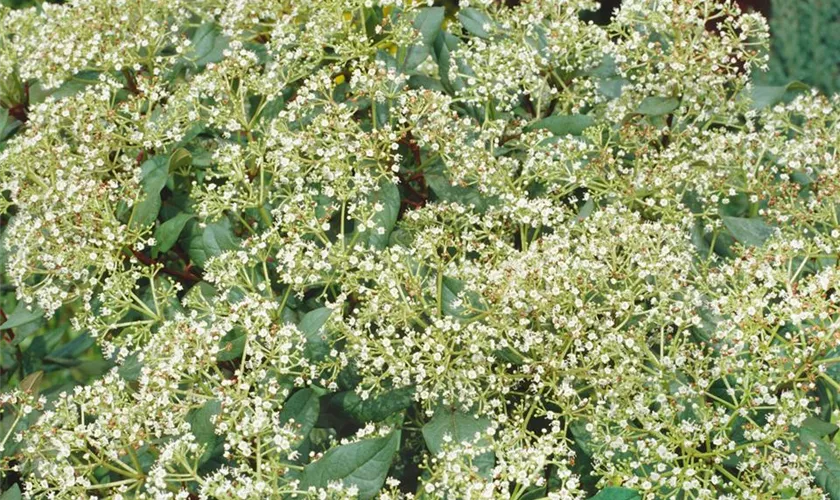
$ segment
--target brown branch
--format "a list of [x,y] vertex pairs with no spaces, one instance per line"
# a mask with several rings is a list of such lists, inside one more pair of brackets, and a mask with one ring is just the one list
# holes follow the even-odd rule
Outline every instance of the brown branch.
[[141,93],[137,86],[137,83],[134,74],[127,68],[123,68],[122,73],[126,80],[126,87],[132,94],[136,95],[140,95]]
[[29,83],[24,83],[24,96],[23,101],[12,106],[8,110],[8,114],[20,122],[25,124],[28,120],[29,100]]
[[[14,331],[10,328],[7,332],[2,332],[2,337],[9,342],[13,341],[15,337]],[[0,323],[5,323],[8,319],[5,313],[1,307],[0,309]]]
[[[181,271],[163,266],[160,270],[164,273],[183,280],[195,282],[203,280],[202,278],[188,271]],[[135,258],[143,264],[149,266],[161,263],[142,253],[132,249],[131,251]]]
[[412,132],[409,130],[404,137],[397,142],[407,146],[412,153],[415,164],[419,167],[422,163],[421,152],[419,147],[415,141],[413,137]]

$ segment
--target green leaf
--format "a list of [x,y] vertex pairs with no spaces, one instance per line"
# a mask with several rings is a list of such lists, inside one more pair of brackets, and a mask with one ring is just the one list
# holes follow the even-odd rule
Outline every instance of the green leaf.
[[119,375],[124,379],[128,381],[134,381],[138,380],[142,371],[143,364],[140,360],[138,352],[127,357],[118,368]]
[[799,92],[808,90],[809,86],[799,81],[795,81],[783,86],[753,86],[750,96],[751,102],[751,109],[758,110],[774,106],[782,102],[786,102],[792,99]]
[[299,330],[307,337],[307,345],[305,349],[305,353],[308,358],[314,360],[320,360],[325,358],[329,352],[329,344],[326,336],[323,327],[332,312],[329,308],[324,307],[310,311],[305,314],[298,325]]
[[838,430],[838,426],[832,423],[820,419],[814,416],[808,416],[802,425],[801,428],[809,431],[819,437],[823,437],[834,433]]
[[0,108],[0,140],[5,139],[6,135],[5,131],[7,126],[9,122],[9,116],[7,108]]
[[623,87],[629,83],[629,81],[618,77],[607,77],[599,80],[598,85],[598,92],[609,99],[615,99],[621,96]]
[[427,46],[415,45],[408,48],[406,56],[403,62],[403,71],[407,72],[414,70],[429,57],[430,51]]
[[640,494],[636,491],[631,489],[620,487],[608,487],[603,489],[598,493],[592,497],[592,500],[630,500],[641,499]]
[[481,38],[489,38],[490,35],[485,28],[486,27],[492,26],[492,20],[484,13],[473,8],[462,8],[458,13],[458,17],[463,27],[470,33]]
[[66,343],[60,345],[53,350],[45,360],[49,359],[66,360],[71,360],[76,363],[80,362],[81,360],[77,359],[95,343],[94,340],[88,332],[84,332]]
[[165,252],[173,247],[186,224],[190,220],[195,217],[193,214],[184,213],[180,213],[158,226],[154,233],[155,247],[159,252]]
[[320,397],[324,394],[323,390],[317,390],[310,388],[305,388],[294,393],[284,404],[279,416],[280,425],[293,422],[301,436],[305,438],[313,428],[318,418],[320,411]]
[[191,411],[187,418],[187,420],[191,427],[192,433],[195,437],[197,442],[204,444],[214,440],[216,436],[215,427],[211,420],[216,415],[221,412],[221,402],[218,400],[210,400],[204,404],[201,408]]
[[19,302],[14,311],[8,316],[6,321],[0,325],[0,330],[4,330],[14,328],[36,321],[44,316],[44,312],[39,306],[33,306],[29,309],[23,302]]
[[819,467],[812,470],[812,474],[817,484],[834,500],[840,499],[840,462],[836,455],[836,449],[831,445],[822,440],[817,434],[807,429],[800,430],[800,442],[806,447],[815,449],[817,455],[821,460],[822,464]]
[[410,75],[409,82],[409,87],[412,89],[426,89],[444,93],[445,91],[442,83],[438,80],[429,76],[418,74]]
[[377,422],[384,420],[388,417],[409,407],[414,401],[415,387],[406,387],[388,391],[377,396],[364,400],[354,391],[347,391],[336,395],[332,401],[345,413],[360,423]]
[[420,10],[417,15],[413,24],[413,27],[420,32],[425,45],[430,46],[434,41],[440,31],[444,17],[445,11],[444,7],[427,7]]
[[[422,433],[427,447],[435,456],[444,449],[444,444],[448,436],[454,442],[470,442],[478,446],[487,446],[491,444],[486,432],[490,425],[490,419],[483,417],[479,418],[473,415],[450,410],[444,407],[439,407],[430,421],[423,426]],[[496,458],[491,450],[476,457],[473,463],[482,475],[487,476],[493,467]]]
[[46,91],[41,87],[37,85],[31,91],[30,100],[30,104],[37,102],[43,102],[46,96],[50,96],[57,100],[73,96],[84,90],[88,87],[99,83],[98,79],[100,72],[91,70],[87,71],[82,71],[65,80],[58,89],[50,91]]
[[763,245],[765,241],[774,235],[774,229],[759,218],[747,218],[726,216],[722,216],[722,221],[733,237],[739,242],[745,245],[757,247]]
[[212,63],[221,61],[224,57],[223,52],[228,48],[229,42],[228,38],[220,34],[214,22],[206,22],[197,29],[192,39],[192,53],[189,59],[193,64],[199,67]]
[[595,208],[595,204],[593,199],[589,198],[580,208],[577,216],[577,220],[580,221],[584,220],[590,216],[593,212]]
[[17,410],[11,409],[11,411],[6,411],[0,412],[0,441],[6,436],[10,436],[1,450],[0,448],[0,462],[5,457],[9,457],[15,454],[21,448],[24,443],[10,437],[24,430],[40,415],[37,411],[24,416],[19,414]]
[[244,351],[247,335],[236,329],[234,329],[226,334],[220,341],[220,349],[215,358],[219,361],[229,361],[237,359],[241,357]]
[[17,484],[12,484],[10,488],[4,491],[0,496],[0,500],[21,500],[22,496],[20,488]]
[[141,187],[145,197],[134,205],[132,221],[131,223],[132,227],[145,227],[151,224],[157,219],[161,206],[161,200],[160,193],[166,183],[169,174],[168,167],[168,159],[163,156],[155,156],[145,161],[141,166]]
[[571,421],[570,430],[574,438],[574,441],[587,456],[592,457],[594,456],[594,448],[592,445],[592,434],[586,430],[587,421],[583,420],[576,420],[572,422]]
[[339,481],[347,486],[352,485],[358,487],[358,498],[364,500],[374,498],[383,485],[400,442],[401,431],[395,431],[385,437],[363,440],[355,443],[334,447],[329,450],[318,460],[307,465],[304,469],[301,480],[301,488],[305,489],[311,486],[325,488],[331,482]]
[[198,444],[205,446],[205,450],[200,460],[201,464],[205,462],[214,455],[214,450],[224,442],[223,436],[215,434],[215,426],[212,422],[213,417],[221,412],[221,402],[215,399],[206,402],[203,406],[190,412],[187,416],[187,421],[190,425],[192,433]]
[[187,251],[190,258],[196,265],[202,266],[212,257],[220,255],[224,251],[237,249],[239,245],[237,238],[233,235],[231,224],[229,220],[225,218],[215,222],[207,224],[203,229],[199,229],[196,223]]
[[20,381],[19,388],[25,392],[28,392],[34,395],[38,394],[40,390],[41,383],[44,377],[44,372],[40,370],[30,374]]
[[474,442],[478,436],[478,442],[486,442],[486,431],[490,425],[490,420],[486,418],[479,418],[474,415],[449,410],[443,407],[439,407],[430,421],[423,426],[422,433],[428,449],[435,455],[443,450],[444,436],[450,436],[453,442],[463,442],[467,441]]
[[[442,285],[442,310],[446,315],[463,319],[467,319],[476,314],[475,310],[483,311],[486,310],[479,295],[474,292],[469,290],[465,290],[465,282],[454,278],[444,277]],[[456,307],[456,300],[462,301]]]
[[450,181],[446,170],[441,162],[436,162],[427,172],[425,176],[425,180],[438,199],[449,202],[456,202],[466,206],[473,207],[477,212],[484,213],[497,199],[487,197],[481,194],[475,187],[469,186],[454,185]]
[[669,114],[679,107],[680,101],[673,97],[663,97],[651,96],[644,99],[639,105],[636,110],[636,113],[651,116],[657,116]]
[[384,208],[372,216],[370,223],[372,223],[374,227],[366,227],[365,231],[359,235],[358,241],[365,241],[371,246],[377,249],[384,249],[388,244],[390,234],[396,223],[400,207],[400,203],[401,199],[398,187],[390,181],[384,181],[378,190],[371,194],[370,201],[373,204],[379,204]]
[[438,65],[438,70],[442,85],[449,92],[463,88],[463,83],[457,75],[453,75],[450,79],[450,68],[451,52],[457,49],[459,43],[459,39],[450,33],[444,31],[440,31],[433,45],[433,54]]
[[[170,155],[168,169],[169,173],[178,172],[192,164],[192,156],[190,152],[183,148],[178,148]],[[195,124],[200,126],[202,124]]]
[[594,119],[587,115],[553,115],[540,120],[526,127],[524,131],[529,131],[537,129],[546,129],[557,136],[576,135],[580,135],[585,129],[594,124]]

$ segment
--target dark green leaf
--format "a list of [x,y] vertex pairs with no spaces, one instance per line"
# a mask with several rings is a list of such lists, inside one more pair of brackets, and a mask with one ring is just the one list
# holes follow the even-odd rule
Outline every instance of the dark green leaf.
[[49,358],[64,359],[71,359],[75,361],[80,356],[92,346],[96,343],[89,333],[85,332],[66,343],[59,346],[49,354]]
[[323,327],[332,312],[329,308],[324,307],[310,311],[304,315],[298,327],[304,334],[307,339],[306,354],[309,359],[318,360],[323,359],[329,352],[329,344]]
[[21,500],[22,496],[20,488],[17,484],[12,484],[9,489],[5,490],[0,496],[0,500]]
[[750,97],[752,102],[750,107],[754,110],[760,110],[780,103],[791,99],[799,92],[808,90],[809,86],[801,82],[795,81],[783,86],[753,86]]
[[[491,442],[486,432],[490,425],[490,419],[455,411],[451,411],[447,408],[439,407],[430,421],[423,426],[422,433],[425,442],[429,450],[435,455],[444,450],[445,436],[451,437],[452,442],[470,442],[478,446],[488,446]],[[495,459],[492,450],[477,456],[473,463],[482,475],[487,475],[493,467]]]
[[143,194],[141,199],[134,207],[132,221],[132,227],[145,227],[151,224],[157,219],[161,204],[161,200],[160,193],[166,183],[169,174],[168,169],[168,161],[166,157],[162,156],[156,156],[144,162],[141,166],[141,186]]
[[279,416],[280,424],[285,424],[291,422],[295,425],[301,437],[305,438],[313,428],[318,418],[320,410],[320,398],[324,392],[322,389],[305,388],[294,393],[284,404]]
[[30,94],[30,105],[34,102],[42,102],[46,96],[50,96],[57,100],[72,96],[92,85],[99,84],[98,78],[100,73],[96,71],[82,71],[71,77],[63,82],[60,87],[52,91],[43,90],[43,86],[39,89],[34,89],[35,99]]
[[458,13],[458,17],[462,25],[469,33],[482,38],[487,38],[490,36],[486,28],[492,27],[492,20],[484,13],[473,8],[462,8]]
[[205,444],[215,439],[216,435],[215,431],[215,427],[211,420],[216,415],[221,411],[221,402],[217,400],[212,400],[205,403],[201,408],[191,411],[187,418],[188,423],[190,424],[192,433],[195,437],[197,442]]
[[368,242],[372,247],[381,249],[387,247],[391,232],[397,222],[397,216],[400,212],[400,191],[396,184],[386,180],[380,187],[373,197],[376,202],[382,204],[383,210],[377,213],[373,216],[374,228],[368,228],[369,233]]
[[640,494],[636,491],[631,489],[620,487],[608,487],[603,489],[592,498],[592,500],[630,500],[641,499]]
[[414,402],[414,387],[406,387],[385,392],[377,396],[364,400],[354,391],[348,391],[337,394],[334,398],[334,403],[345,413],[360,423],[375,422],[381,421],[393,414],[408,408]]
[[801,428],[809,431],[819,437],[830,435],[834,433],[838,430],[838,426],[832,423],[825,421],[813,416],[808,416],[801,426]]
[[221,35],[214,22],[206,22],[197,29],[192,39],[192,52],[189,59],[193,64],[200,67],[208,64],[218,62],[224,58],[223,53],[227,48],[229,44],[227,37]]
[[453,442],[475,442],[477,437],[479,442],[486,442],[487,437],[486,432],[490,425],[490,420],[486,418],[479,418],[473,415],[449,410],[441,406],[435,413],[432,419],[422,427],[422,433],[427,446],[433,454],[438,454],[443,448],[444,436],[450,436]]
[[325,488],[329,483],[338,481],[347,486],[353,485],[358,488],[358,497],[363,500],[374,498],[383,485],[400,442],[400,431],[395,431],[386,437],[363,440],[355,443],[334,447],[329,450],[318,460],[307,465],[304,469],[301,481],[301,487],[305,489],[311,486]]
[[370,201],[373,204],[380,204],[383,208],[381,211],[374,213],[370,222],[373,226],[366,225],[365,231],[360,234],[357,241],[362,242],[366,242],[371,246],[378,249],[382,249],[386,247],[388,243],[391,231],[396,223],[400,207],[400,195],[398,187],[390,181],[384,181],[378,190],[371,194]]
[[414,74],[409,79],[409,87],[412,89],[427,89],[442,92],[446,92],[440,80],[424,75]]
[[444,18],[445,11],[444,7],[427,7],[420,10],[417,15],[413,24],[414,28],[420,32],[425,45],[431,45],[441,30],[441,26]]
[[247,335],[236,329],[224,335],[226,336],[220,340],[220,349],[216,357],[218,361],[229,361],[237,359],[241,357],[244,351],[245,343]]
[[200,460],[201,463],[205,462],[212,457],[217,446],[220,446],[224,439],[223,437],[215,433],[215,426],[212,421],[213,417],[221,412],[221,402],[215,399],[206,402],[203,406],[190,412],[187,416],[187,421],[191,427],[191,431],[198,444],[205,446],[205,450]]
[[669,114],[679,107],[680,101],[673,97],[662,97],[652,96],[644,99],[639,105],[636,110],[636,113],[651,116],[657,116]]
[[837,457],[835,447],[824,441],[815,433],[807,429],[800,430],[800,442],[809,449],[814,449],[822,463],[819,467],[815,467],[812,471],[816,483],[834,500],[840,499],[840,462]]
[[529,131],[536,129],[546,129],[557,136],[576,135],[580,135],[585,129],[594,124],[594,119],[587,115],[554,115],[540,120],[526,127],[524,130]]
[[138,380],[142,370],[143,364],[139,359],[137,352],[127,357],[118,368],[119,375],[124,379],[130,381],[134,381]]
[[6,129],[8,125],[10,125],[8,110],[4,108],[0,108],[0,140],[5,139],[6,135]]
[[592,445],[592,434],[586,430],[587,421],[583,420],[576,420],[571,423],[570,430],[574,438],[575,442],[587,456],[592,457],[594,456],[594,449]]
[[745,245],[757,247],[763,245],[765,241],[774,235],[774,229],[759,218],[747,218],[726,216],[722,216],[722,221],[733,237],[739,242]]
[[83,375],[84,379],[87,379],[93,377],[98,377],[102,375],[113,367],[113,363],[107,360],[91,360],[89,361],[83,361],[73,368],[74,372]]
[[39,306],[31,306],[31,309],[26,306],[23,302],[19,302],[14,311],[8,316],[6,321],[0,325],[0,330],[4,330],[14,328],[38,320],[44,316],[44,312]]
[[192,214],[184,213],[180,213],[158,226],[154,234],[155,243],[155,248],[161,252],[165,252],[173,247],[187,222],[195,216]]
[[404,71],[408,72],[415,69],[429,57],[430,52],[427,46],[416,45],[408,48],[406,56],[403,65]]
[[622,90],[625,85],[629,83],[627,80],[616,77],[608,77],[600,80],[598,84],[598,92],[611,99],[615,99],[621,96]]
[[469,186],[453,185],[448,178],[446,170],[440,162],[434,166],[431,167],[425,176],[426,181],[438,199],[449,202],[456,202],[464,205],[473,207],[477,212],[485,212],[495,200],[482,195],[475,187]]
[[[192,156],[190,152],[183,148],[178,148],[170,155],[169,162],[169,168],[168,166],[169,173],[177,172],[189,166],[192,162]],[[201,125],[200,123],[195,125]]]
[[[36,420],[40,416],[40,412],[33,412],[26,415],[20,415],[19,410],[8,407],[2,408],[4,411],[0,413],[0,441],[6,436],[10,437],[0,451],[0,463],[4,457],[8,457],[13,455],[21,448],[24,443],[11,437],[24,430]],[[1,479],[3,474],[0,474]]]
[[449,92],[463,88],[463,82],[454,74],[450,79],[450,66],[451,52],[457,49],[460,40],[449,32],[441,31],[435,40],[433,48],[433,55],[435,56],[442,85]]
[[191,260],[198,266],[203,266],[209,258],[220,255],[224,251],[237,249],[239,244],[237,238],[233,235],[231,224],[228,219],[222,219],[218,221],[208,224],[201,230],[196,223],[187,251]]
[[478,311],[486,310],[479,295],[472,291],[466,290],[464,282],[455,278],[444,277],[442,285],[442,310],[446,315],[464,319],[471,317]]
[[577,216],[577,220],[583,220],[589,217],[595,209],[595,205],[594,201],[590,197],[580,208]]

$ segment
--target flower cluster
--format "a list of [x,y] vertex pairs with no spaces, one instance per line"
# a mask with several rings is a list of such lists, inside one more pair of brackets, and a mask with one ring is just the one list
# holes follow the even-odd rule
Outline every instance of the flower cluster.
[[840,100],[798,86],[760,87],[751,82],[766,61],[767,27],[761,15],[742,13],[733,0],[626,0],[607,26],[582,20],[592,0],[461,1],[457,7],[413,0],[218,1],[79,0],[0,12],[0,379],[11,388],[0,398],[0,486],[30,498],[389,498],[549,499],[608,498],[835,498],[840,460],[834,444],[840,418],[840,201]]

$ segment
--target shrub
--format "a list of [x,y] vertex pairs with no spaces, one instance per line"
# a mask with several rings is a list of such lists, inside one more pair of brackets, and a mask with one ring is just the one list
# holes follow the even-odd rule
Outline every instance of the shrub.
[[628,0],[606,27],[582,21],[579,13],[597,6],[588,0],[461,1],[459,9],[410,0],[221,1],[217,0],[81,0],[1,12],[0,21],[2,97],[0,171],[4,264],[3,383],[0,461],[8,497],[59,498],[589,498],[838,498],[840,466],[833,442],[838,417],[838,254],[840,247],[837,101],[800,87],[756,87],[750,75],[766,64],[767,25],[760,15],[741,13],[732,0]]
[[771,29],[773,39],[769,72],[761,77],[762,81],[782,86],[793,79],[798,79],[828,94],[838,93],[840,88],[840,40],[836,35],[840,26],[840,0],[806,0],[795,2],[780,0],[773,0],[772,5]]

